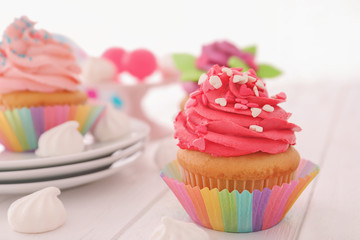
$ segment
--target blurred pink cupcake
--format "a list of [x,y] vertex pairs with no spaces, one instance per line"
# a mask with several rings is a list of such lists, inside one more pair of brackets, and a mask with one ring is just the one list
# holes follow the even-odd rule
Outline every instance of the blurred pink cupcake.
[[86,105],[87,95],[79,89],[80,85],[79,76],[81,70],[77,63],[71,47],[55,39],[52,34],[44,30],[38,30],[34,28],[35,23],[31,21],[26,17],[21,17],[8,26],[3,35],[2,43],[0,47],[0,141],[8,150],[19,151],[36,150],[39,136],[45,131],[64,122],[71,120],[77,120],[80,125],[79,130],[84,134],[90,129],[103,109],[103,106]]

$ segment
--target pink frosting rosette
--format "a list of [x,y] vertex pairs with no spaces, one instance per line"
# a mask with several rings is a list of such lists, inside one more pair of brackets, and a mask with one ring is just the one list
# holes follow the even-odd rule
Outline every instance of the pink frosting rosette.
[[77,63],[71,48],[67,45],[53,38],[51,34],[44,30],[36,30],[34,27],[35,23],[31,21],[26,17],[21,17],[8,26],[3,35],[0,47],[0,94],[18,91],[52,92],[57,91],[74,91],[78,90],[79,78],[78,76],[81,70]]
[[295,136],[294,132],[302,130],[297,125],[288,122],[288,118],[292,115],[277,105],[287,99],[285,93],[280,93],[273,97],[269,97],[267,92],[265,83],[257,76],[253,69],[242,73],[241,68],[233,68],[221,67],[216,65],[209,70],[207,74],[202,74],[199,80],[200,89],[191,94],[184,111],[179,113],[175,121],[175,136],[179,141],[179,148],[194,150],[208,153],[214,156],[236,156],[258,152],[258,151],[275,154],[286,151],[289,145],[295,145]]
[[[8,26],[3,35],[0,45],[0,95],[16,92],[39,92],[48,93],[68,91],[68,92],[77,91],[80,83],[79,78],[80,68],[76,61],[74,53],[71,47],[44,30],[38,30],[34,28],[35,23],[31,21],[26,17],[21,17]],[[0,105],[0,144],[4,146],[7,150],[18,152],[34,150],[38,147],[38,140],[41,135],[48,130],[65,122],[74,120],[78,122],[79,126],[78,130],[85,135],[96,123],[104,108],[103,104],[89,103],[84,104],[64,105],[46,105],[28,107],[8,108]]]

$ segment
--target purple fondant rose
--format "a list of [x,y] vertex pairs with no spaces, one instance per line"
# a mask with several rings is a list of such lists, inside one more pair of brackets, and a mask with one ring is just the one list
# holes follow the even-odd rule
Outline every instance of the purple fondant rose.
[[229,58],[234,56],[239,58],[245,62],[248,66],[256,71],[258,68],[254,61],[254,56],[250,53],[242,51],[235,46],[231,43],[227,41],[218,41],[213,43],[203,46],[201,55],[197,58],[196,63],[196,67],[205,71],[209,70],[213,65],[217,64],[221,66],[228,66],[228,62]]

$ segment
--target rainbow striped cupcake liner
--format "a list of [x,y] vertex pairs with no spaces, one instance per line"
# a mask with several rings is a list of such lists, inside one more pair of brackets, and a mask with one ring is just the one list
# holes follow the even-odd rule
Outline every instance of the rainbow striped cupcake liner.
[[262,191],[256,190],[251,193],[246,190],[239,193],[236,189],[230,193],[227,189],[220,191],[216,188],[211,190],[207,188],[192,187],[181,182],[181,176],[178,164],[176,160],[165,166],[161,172],[161,177],[166,183],[175,195],[194,222],[207,228],[219,231],[232,232],[253,232],[263,230],[272,227],[281,221],[303,191],[319,172],[319,167],[310,161],[302,159],[296,172],[295,180],[291,181],[289,184],[285,183],[280,186],[276,186],[271,189],[266,188]]
[[38,145],[38,140],[41,134],[50,129],[65,122],[73,120],[79,122],[79,131],[84,135],[90,130],[104,109],[104,106],[86,104],[84,105],[72,105],[50,106],[43,107],[19,108],[8,110],[4,110],[0,111],[0,143],[8,150],[18,152],[28,151],[37,149]]

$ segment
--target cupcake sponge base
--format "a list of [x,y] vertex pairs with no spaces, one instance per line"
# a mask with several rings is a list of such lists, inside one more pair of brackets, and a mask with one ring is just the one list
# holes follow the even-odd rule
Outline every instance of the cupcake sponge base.
[[215,188],[220,189],[227,189],[230,191],[237,190],[240,192],[247,190],[252,193],[256,188],[261,191],[265,188],[271,189],[277,185],[281,185],[284,183],[288,183],[295,177],[295,172],[288,174],[280,176],[259,180],[240,180],[218,179],[212,178],[199,175],[193,173],[179,166],[180,168],[181,174],[183,177],[183,182],[192,186],[198,186],[201,188],[208,187],[211,189]]
[[73,92],[61,91],[47,93],[45,92],[38,92],[22,91],[15,92],[4,94],[0,94],[0,104],[3,108],[8,109],[28,107],[46,106],[63,105],[72,105],[83,104],[87,101],[87,96],[84,92],[78,91]]
[[260,152],[234,157],[216,157],[206,153],[182,149],[178,150],[177,156],[182,176],[183,182],[192,186],[207,187],[211,189],[216,188],[220,190],[226,189],[229,191],[237,190],[240,192],[244,190],[252,192],[256,189],[262,191],[265,187],[270,189],[274,186],[289,182],[294,179],[296,170],[300,161],[300,156],[294,147],[290,146],[285,152],[277,154],[271,154]]

